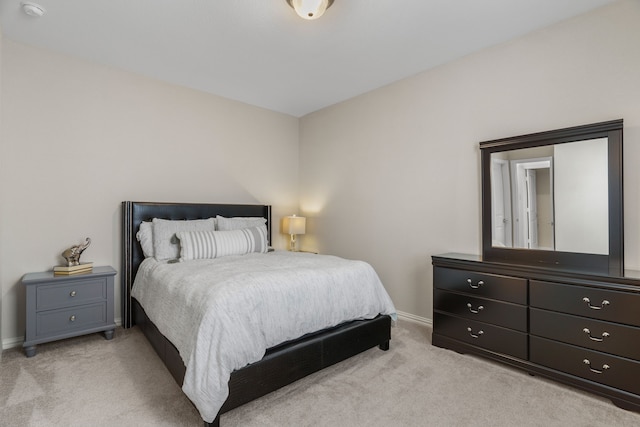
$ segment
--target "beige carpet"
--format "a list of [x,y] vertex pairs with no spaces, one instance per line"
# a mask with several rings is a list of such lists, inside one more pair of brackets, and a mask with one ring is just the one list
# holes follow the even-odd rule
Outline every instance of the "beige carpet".
[[[430,329],[410,322],[401,322],[392,332],[391,350],[387,352],[373,349],[226,414],[221,419],[222,427],[334,426],[640,426],[640,415],[617,408],[607,400],[477,358],[433,347],[430,343]],[[115,340],[107,341],[97,334],[39,346],[36,357],[27,359],[19,348],[5,351],[0,362],[0,426],[202,426],[199,415],[165,369],[138,329],[128,330],[117,329]]]

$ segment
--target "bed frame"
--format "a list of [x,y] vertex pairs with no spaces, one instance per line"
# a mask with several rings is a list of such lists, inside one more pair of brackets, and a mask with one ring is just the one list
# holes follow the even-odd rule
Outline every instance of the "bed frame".
[[[386,315],[380,315],[374,319],[347,322],[336,327],[313,333],[268,349],[263,359],[233,372],[229,381],[229,395],[213,423],[204,422],[204,426],[219,427],[221,414],[291,383],[308,375],[376,346],[384,350],[389,350],[391,319]],[[268,237],[271,242],[271,207],[267,205],[156,203],[124,201],[122,205],[123,220],[122,263],[122,317],[123,327],[127,328],[138,325],[179,385],[182,385],[186,368],[176,348],[157,328],[149,319],[140,304],[131,297],[131,288],[139,266],[144,258],[141,247],[135,236],[141,222],[157,218],[180,220],[208,218],[218,215],[225,216],[263,217],[267,219]]]

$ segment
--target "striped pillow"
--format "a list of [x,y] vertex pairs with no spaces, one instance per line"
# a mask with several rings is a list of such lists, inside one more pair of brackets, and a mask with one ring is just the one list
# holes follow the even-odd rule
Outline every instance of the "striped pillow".
[[152,218],[153,230],[153,248],[154,256],[158,261],[169,260],[173,260],[178,258],[180,254],[179,242],[175,238],[176,232],[186,231],[215,230],[215,218],[211,218],[199,220],[168,220],[157,218]]
[[180,261],[203,259],[210,259],[232,255],[241,255],[253,252],[267,253],[267,231],[266,226],[261,226],[236,230],[220,231],[211,231],[207,230],[199,231],[180,231],[175,234],[180,241]]

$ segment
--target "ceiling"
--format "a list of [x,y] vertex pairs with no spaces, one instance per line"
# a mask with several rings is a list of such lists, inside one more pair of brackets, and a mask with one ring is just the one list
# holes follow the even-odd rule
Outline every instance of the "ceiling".
[[4,37],[22,43],[70,55],[298,117],[380,87],[490,46],[495,45],[610,3],[615,0],[336,0],[323,17],[313,21],[301,20],[284,0],[32,0],[45,8],[46,14],[39,18],[23,14],[19,0],[0,0],[0,23]]

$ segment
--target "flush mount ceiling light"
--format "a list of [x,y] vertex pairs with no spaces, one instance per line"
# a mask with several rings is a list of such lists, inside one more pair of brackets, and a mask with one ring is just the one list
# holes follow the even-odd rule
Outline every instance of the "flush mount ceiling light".
[[30,16],[36,17],[40,17],[44,15],[46,11],[43,7],[35,3],[27,2],[22,2],[21,5],[22,8],[24,13]]
[[313,20],[318,18],[322,16],[327,9],[333,4],[334,0],[286,0],[288,4],[292,7],[301,18],[308,20]]

